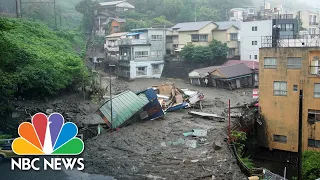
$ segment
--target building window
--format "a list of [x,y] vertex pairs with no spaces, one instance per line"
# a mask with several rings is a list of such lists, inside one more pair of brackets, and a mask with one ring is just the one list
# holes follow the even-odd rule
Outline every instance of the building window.
[[320,98],[320,84],[319,83],[315,83],[314,86],[314,98]]
[[160,50],[156,51],[151,51],[151,57],[161,57],[162,55],[162,51]]
[[160,69],[160,65],[158,64],[152,64],[152,73],[155,74],[160,74],[161,73]]
[[114,26],[113,28],[114,32],[119,32],[120,31],[119,26]]
[[252,31],[257,31],[257,26],[253,26],[252,29]]
[[192,34],[191,36],[192,42],[208,42],[208,35],[204,35]]
[[315,35],[316,33],[316,28],[309,28],[309,34],[311,35]]
[[173,41],[173,37],[171,36],[166,36],[166,43],[172,43]]
[[194,34],[190,36],[192,37],[191,38],[192,42],[199,42],[199,35],[195,34]]
[[298,85],[293,85],[293,91],[296,92],[298,91]]
[[230,33],[230,41],[238,41],[238,34],[236,33]]
[[249,56],[250,58],[251,60],[251,55]]
[[276,69],[277,67],[277,59],[274,57],[265,57],[264,60],[264,68],[267,69]]
[[229,48],[228,55],[231,56],[235,56],[235,48]]
[[311,70],[311,74],[314,75],[320,75],[320,62],[319,64],[320,60],[320,57],[316,56],[314,56],[312,61],[311,62],[311,67],[310,65]]
[[163,39],[162,40],[162,35],[151,35],[151,41],[162,41]]
[[315,110],[309,109],[308,112],[308,121],[310,124],[314,124],[316,122],[320,122],[320,110]]
[[258,59],[258,56],[256,55],[254,55],[254,59]]
[[274,133],[273,138],[273,140],[274,142],[287,143],[287,136],[279,135],[275,135]]
[[320,148],[320,140],[310,139],[308,139],[308,147],[311,147]]
[[252,45],[257,45],[257,41],[252,41]]
[[294,25],[292,24],[281,24],[280,29],[280,31],[293,31],[293,29]]
[[281,81],[277,82],[275,80],[274,85],[274,96],[287,96],[287,82],[279,82]]
[[137,76],[146,75],[147,75],[147,67],[137,67],[137,71],[136,72]]
[[148,51],[136,51],[135,54],[135,58],[147,58],[148,56]]
[[302,65],[302,58],[298,57],[291,57],[287,58],[287,68],[290,69],[301,69]]
[[199,35],[199,41],[202,42],[208,42],[208,35]]

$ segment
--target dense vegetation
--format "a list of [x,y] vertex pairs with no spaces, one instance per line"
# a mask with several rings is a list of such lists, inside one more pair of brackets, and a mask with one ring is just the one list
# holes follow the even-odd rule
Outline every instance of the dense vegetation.
[[62,90],[78,88],[79,83],[83,81],[87,74],[81,58],[75,51],[73,44],[76,43],[75,34],[59,31],[55,32],[51,30],[46,26],[40,23],[14,19],[0,18],[0,93],[0,116],[5,114],[10,111],[12,99],[19,96],[28,98],[33,97],[43,97],[53,95]]
[[314,180],[320,177],[320,152],[312,151],[305,151],[303,154],[303,179],[306,180]]
[[195,63],[206,63],[209,65],[220,65],[226,62],[227,58],[228,48],[226,44],[222,44],[221,42],[214,39],[213,39],[209,46],[200,46],[188,45],[183,48],[181,52],[181,56],[188,62]]

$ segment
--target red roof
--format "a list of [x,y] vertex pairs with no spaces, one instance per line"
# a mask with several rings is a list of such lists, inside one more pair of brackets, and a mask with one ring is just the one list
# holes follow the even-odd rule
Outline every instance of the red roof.
[[239,64],[243,63],[244,64],[250,69],[253,70],[258,70],[259,68],[259,63],[258,61],[246,60],[230,60],[228,61],[221,66],[227,66]]

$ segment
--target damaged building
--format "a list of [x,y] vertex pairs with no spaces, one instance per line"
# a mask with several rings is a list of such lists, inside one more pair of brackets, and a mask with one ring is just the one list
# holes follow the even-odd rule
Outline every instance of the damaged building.
[[253,71],[244,64],[240,62],[240,64],[225,65],[219,66],[212,66],[204,68],[194,70],[191,72],[189,74],[190,83],[193,85],[207,86],[212,87],[230,89],[230,90],[249,87],[253,87],[255,84],[255,72]]

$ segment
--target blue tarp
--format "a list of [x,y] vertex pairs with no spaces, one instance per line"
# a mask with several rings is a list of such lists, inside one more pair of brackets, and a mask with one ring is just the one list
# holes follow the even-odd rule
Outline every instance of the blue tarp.
[[135,32],[133,33],[129,33],[125,35],[127,36],[132,36],[144,33],[142,32]]
[[151,120],[156,119],[160,117],[164,116],[164,113],[160,104],[157,98],[157,95],[153,89],[147,89],[147,90],[140,92],[137,93],[137,95],[142,94],[146,94],[144,95],[148,98],[149,102],[146,106],[144,106],[143,110],[147,112],[148,116],[148,117],[143,120]]

